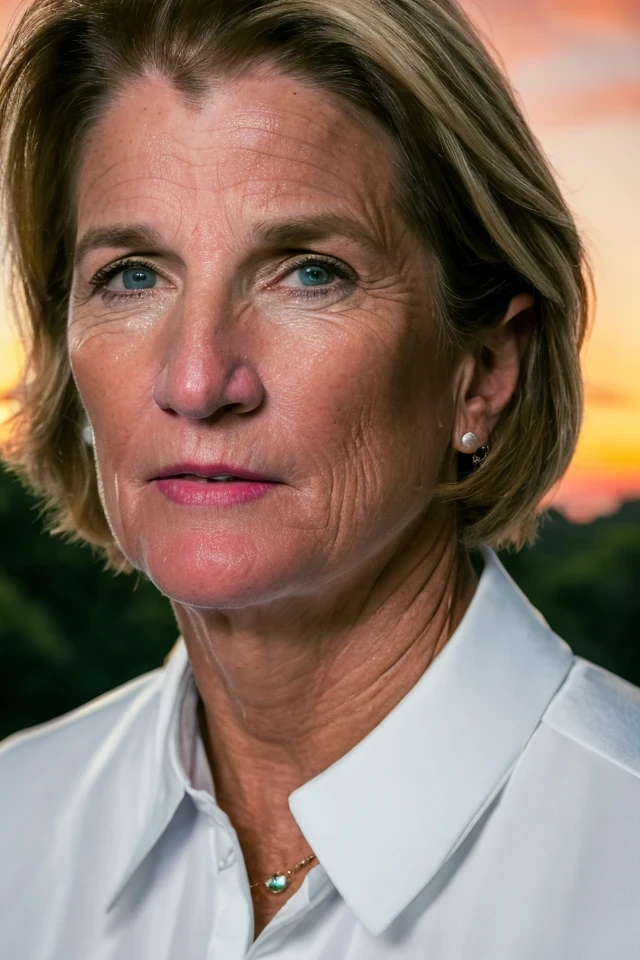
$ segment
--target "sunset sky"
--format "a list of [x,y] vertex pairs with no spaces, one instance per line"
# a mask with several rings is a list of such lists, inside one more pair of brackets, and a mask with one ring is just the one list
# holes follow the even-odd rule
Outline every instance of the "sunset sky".
[[[524,113],[553,165],[566,198],[577,219],[595,268],[597,303],[594,325],[583,355],[587,395],[586,414],[578,449],[567,474],[553,493],[552,502],[576,520],[615,510],[621,498],[640,498],[640,307],[634,279],[640,271],[640,76],[640,1],[628,0],[465,0],[463,5],[501,61],[519,97]],[[18,370],[19,354],[3,309],[0,313],[0,393],[9,390]],[[11,16],[18,6],[15,0],[0,0],[0,35],[4,35]]]

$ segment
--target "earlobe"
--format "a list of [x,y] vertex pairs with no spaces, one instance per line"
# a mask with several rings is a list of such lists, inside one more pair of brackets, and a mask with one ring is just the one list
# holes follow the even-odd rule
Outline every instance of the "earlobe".
[[490,435],[501,413],[513,395],[518,381],[522,356],[530,339],[534,324],[533,297],[526,292],[512,298],[499,325],[494,327],[483,336],[476,355],[469,353],[463,359],[458,387],[457,410],[454,427],[453,447],[461,452],[476,454],[484,449],[485,455]]
[[475,390],[476,370],[480,360],[479,356],[474,356],[471,352],[467,352],[463,357],[459,371],[459,379],[456,392],[456,415],[454,419],[454,434],[452,438],[453,447],[460,452],[467,453],[473,453],[487,442],[488,436],[486,429],[486,405],[484,397]]

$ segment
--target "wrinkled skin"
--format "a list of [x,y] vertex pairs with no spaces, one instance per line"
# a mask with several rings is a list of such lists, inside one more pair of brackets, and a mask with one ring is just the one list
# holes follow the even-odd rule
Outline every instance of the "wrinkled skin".
[[[275,82],[266,100],[258,83],[218,96],[201,116],[190,112],[158,81],[132,88],[101,125],[87,153],[79,188],[79,235],[106,222],[140,221],[159,226],[164,243],[181,261],[152,260],[164,274],[153,289],[105,304],[98,295],[73,304],[69,332],[72,363],[94,430],[106,511],[123,552],[171,597],[200,606],[234,606],[317,589],[356,565],[423,513],[443,457],[451,443],[452,383],[431,317],[428,257],[392,207],[392,167],[376,129],[366,133],[348,123],[338,111],[290,81]],[[335,278],[310,299],[297,271],[289,269],[284,251],[252,246],[249,231],[261,219],[314,213],[328,209],[356,218],[377,239],[379,254],[345,239],[317,241],[310,250],[340,258],[359,276],[356,282]],[[176,460],[200,458],[239,464],[285,481],[267,497],[238,509],[190,510],[166,502],[147,481],[160,467]],[[87,297],[87,279],[120,251],[92,250],[77,273],[76,296]],[[112,279],[111,290],[123,290],[122,276]]]
[[[227,797],[253,880],[270,873],[274,860],[294,863],[310,851],[285,805],[288,792],[343,754],[383,717],[415,682],[465,611],[476,583],[471,567],[454,568],[454,544],[446,513],[430,502],[435,480],[448,474],[463,433],[472,429],[483,444],[516,383],[521,345],[507,321],[529,302],[515,297],[490,345],[491,363],[481,367],[471,354],[447,354],[433,314],[430,254],[393,204],[394,145],[375,118],[350,112],[312,87],[273,73],[214,88],[199,110],[188,107],[162,76],[131,81],[107,111],[84,148],[77,184],[78,242],[93,228],[145,222],[160,235],[156,244],[92,248],[76,266],[69,312],[68,342],[73,374],[93,429],[102,503],[114,534],[126,557],[171,599],[192,660],[209,725],[220,735],[209,751],[221,798]],[[233,507],[184,507],[163,498],[150,478],[176,460],[226,461],[281,480],[264,498]],[[328,212],[357,221],[371,242],[335,234],[295,244],[294,250],[251,236],[260,221]],[[154,272],[155,287],[127,292],[118,273],[99,291],[90,282],[98,268],[143,251]],[[348,273],[343,279],[327,266],[313,286],[294,259],[301,253],[334,257]],[[450,615],[455,576],[462,589]],[[257,841],[268,830],[271,845],[267,851]]]

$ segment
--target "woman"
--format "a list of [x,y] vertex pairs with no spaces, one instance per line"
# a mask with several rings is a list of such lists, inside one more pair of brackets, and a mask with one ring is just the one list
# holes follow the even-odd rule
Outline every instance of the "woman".
[[493,549],[532,541],[538,502],[571,460],[582,413],[579,353],[588,314],[589,269],[570,213],[501,73],[451,0],[37,0],[23,16],[6,51],[0,96],[5,198],[15,299],[31,349],[7,461],[54,509],[55,529],[96,545],[114,571],[141,570],[171,601],[181,636],[164,665],[63,717],[7,739],[0,754],[2,800],[0,956],[15,960],[242,958],[514,960],[635,958],[639,939],[640,702],[637,689],[571,653],[509,579]]

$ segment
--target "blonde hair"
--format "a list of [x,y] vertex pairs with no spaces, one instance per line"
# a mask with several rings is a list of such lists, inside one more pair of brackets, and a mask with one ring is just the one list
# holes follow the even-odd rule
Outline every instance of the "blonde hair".
[[150,70],[161,71],[189,102],[197,104],[215,78],[238,76],[251,65],[269,64],[377,117],[391,133],[402,161],[396,187],[399,209],[419,230],[434,258],[436,311],[450,344],[470,346],[500,319],[514,294],[529,291],[534,298],[535,328],[524,357],[517,388],[492,433],[490,453],[480,466],[470,471],[468,455],[458,454],[456,481],[437,485],[433,496],[453,505],[460,544],[519,548],[535,538],[539,501],[566,469],[574,451],[582,416],[582,385],[579,360],[593,293],[592,271],[574,221],[541,148],[525,120],[508,81],[460,7],[449,0],[34,0],[17,25],[4,52],[0,81],[1,193],[7,227],[8,286],[28,356],[17,394],[18,405],[3,454],[9,468],[46,501],[49,530],[95,545],[114,571],[131,570],[113,537],[101,505],[93,459],[81,437],[83,410],[71,373],[66,344],[66,321],[75,225],[73,181],[78,148],[122,85]]

